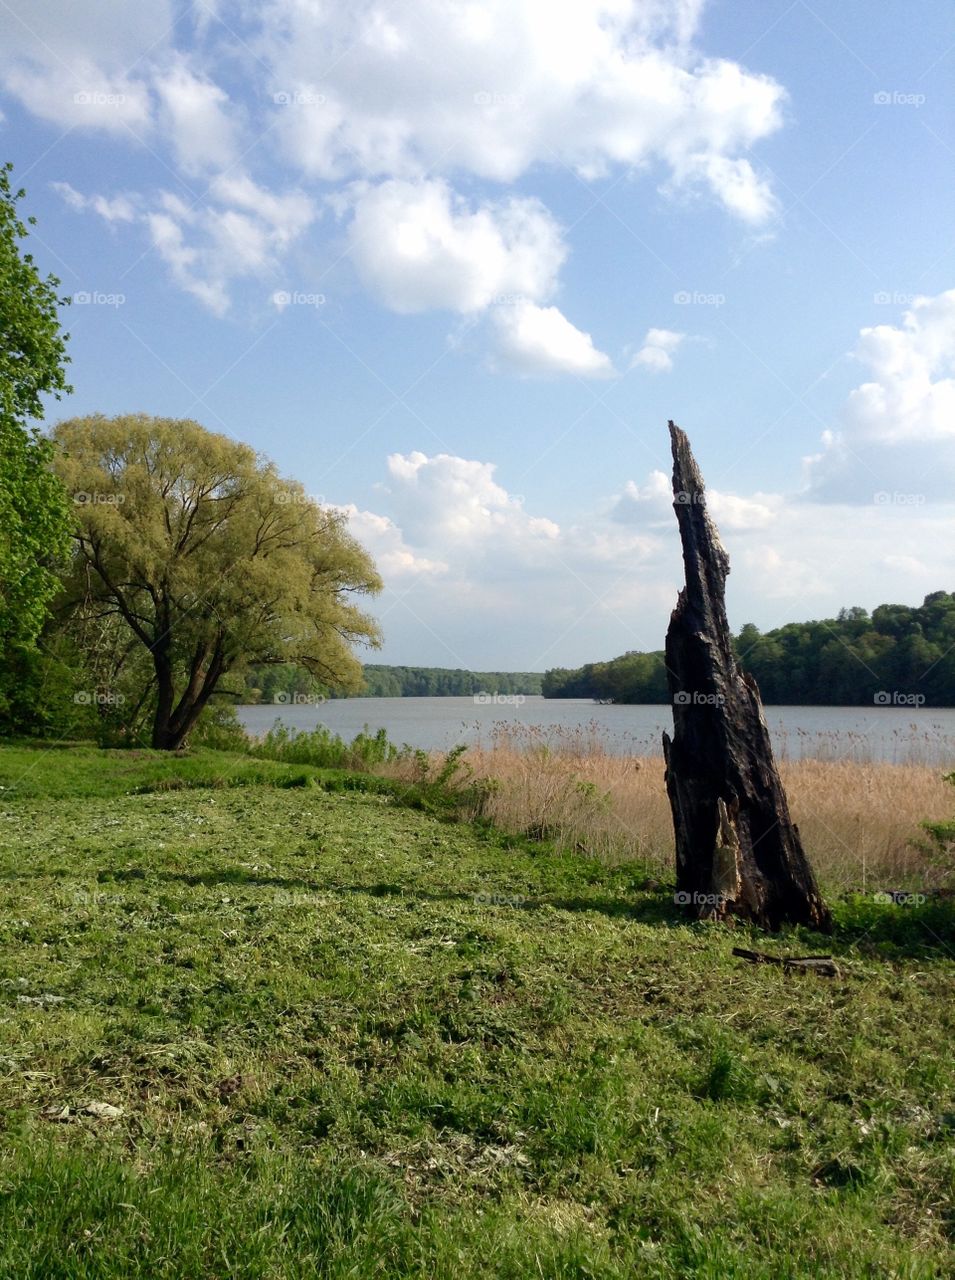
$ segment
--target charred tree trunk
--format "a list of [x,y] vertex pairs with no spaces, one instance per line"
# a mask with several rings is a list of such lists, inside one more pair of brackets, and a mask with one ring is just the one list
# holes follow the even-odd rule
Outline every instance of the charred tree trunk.
[[675,828],[678,899],[698,918],[742,917],[775,932],[785,922],[807,925],[828,933],[832,918],[818,891],[776,769],[758,689],[752,676],[743,673],[733,653],[723,594],[730,561],[706,509],[704,484],[685,433],[670,422],[674,501],[682,542],[686,583],[671,617],[666,639],[666,661],[674,721],[674,736],[663,735],[667,787]]

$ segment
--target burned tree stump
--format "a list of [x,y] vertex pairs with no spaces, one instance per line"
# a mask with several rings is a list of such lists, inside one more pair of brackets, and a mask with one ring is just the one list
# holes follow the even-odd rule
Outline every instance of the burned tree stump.
[[723,593],[730,561],[706,509],[704,484],[685,433],[670,421],[674,501],[682,542],[686,582],[671,617],[666,639],[666,661],[674,721],[674,736],[663,735],[667,787],[676,840],[677,898],[697,918],[741,917],[774,932],[787,921],[831,932],[832,918],[820,895],[777,773],[757,685],[752,677],[741,670],[732,649]]

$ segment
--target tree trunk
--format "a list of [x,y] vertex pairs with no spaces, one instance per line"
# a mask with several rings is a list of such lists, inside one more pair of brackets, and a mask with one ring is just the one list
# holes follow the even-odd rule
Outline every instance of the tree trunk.
[[157,702],[153,721],[152,740],[151,744],[154,749],[163,750],[174,749],[169,729],[174,701],[174,686],[172,666],[167,651],[153,648],[153,657],[157,686]]
[[677,898],[697,918],[741,917],[774,932],[787,921],[831,932],[832,922],[806,857],[776,769],[758,689],[751,675],[743,673],[733,653],[723,593],[730,562],[706,509],[704,484],[685,433],[670,422],[674,501],[682,542],[686,583],[671,617],[666,639],[667,678],[673,705],[674,736],[663,735],[666,777],[676,840]]

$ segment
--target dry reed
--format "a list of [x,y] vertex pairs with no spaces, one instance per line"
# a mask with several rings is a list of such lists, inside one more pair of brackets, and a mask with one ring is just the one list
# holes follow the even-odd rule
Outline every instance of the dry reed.
[[[661,758],[625,756],[610,751],[595,724],[573,728],[544,729],[537,726],[498,724],[488,740],[469,748],[464,758],[475,779],[488,782],[482,813],[503,830],[547,838],[563,851],[576,851],[612,864],[637,859],[662,878],[673,873],[673,836]],[[898,764],[850,759],[784,758],[779,765],[794,817],[819,878],[829,890],[937,887],[945,882],[945,870],[928,854],[921,822],[949,818],[955,808],[955,791],[944,781],[944,768],[925,764]]]

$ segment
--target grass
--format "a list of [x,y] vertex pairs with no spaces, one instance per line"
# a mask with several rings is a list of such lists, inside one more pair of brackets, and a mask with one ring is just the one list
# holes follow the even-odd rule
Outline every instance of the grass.
[[[682,921],[667,889],[639,861],[614,865],[409,809],[402,789],[312,765],[201,750],[182,757],[76,748],[0,748],[0,1277],[59,1277],[424,1277],[774,1278],[948,1275],[953,1268],[953,926],[950,902],[901,907],[859,896],[837,902],[834,940],[798,933],[781,941]],[[748,944],[837,955],[842,975],[834,981],[739,963],[729,952]]]

